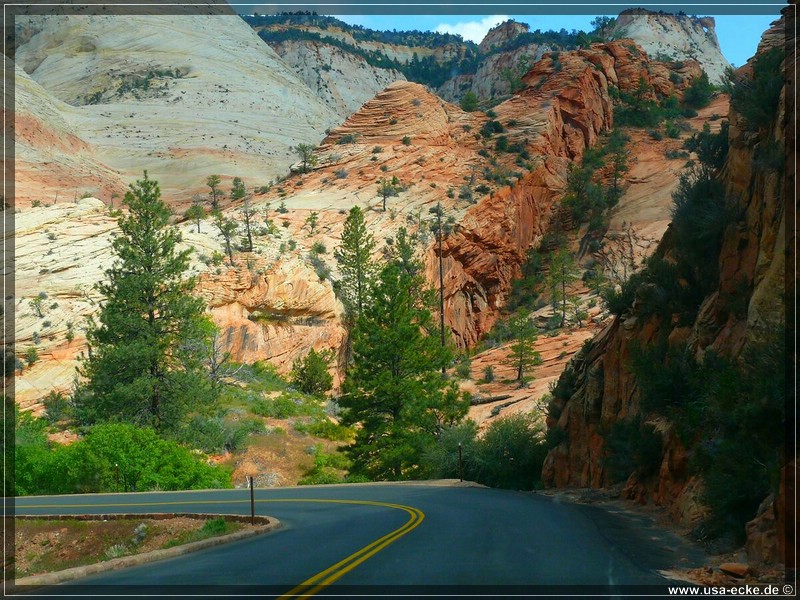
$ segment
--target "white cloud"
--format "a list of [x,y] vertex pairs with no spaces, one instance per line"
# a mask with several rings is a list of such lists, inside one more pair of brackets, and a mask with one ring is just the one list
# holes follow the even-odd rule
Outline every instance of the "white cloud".
[[461,35],[465,40],[469,40],[479,44],[490,29],[495,26],[509,19],[509,16],[499,15],[488,16],[479,21],[459,22],[453,25],[444,23],[439,25],[434,29],[438,33],[448,33]]

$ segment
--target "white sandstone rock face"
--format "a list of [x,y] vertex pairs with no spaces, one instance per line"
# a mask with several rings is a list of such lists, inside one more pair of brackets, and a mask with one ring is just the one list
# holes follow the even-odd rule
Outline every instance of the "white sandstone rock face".
[[393,69],[384,69],[371,66],[362,58],[330,44],[295,40],[277,43],[272,46],[281,58],[294,69],[302,79],[317,95],[323,102],[344,120],[354,113],[366,102],[393,82],[407,80],[403,74]]
[[721,83],[726,69],[731,66],[721,52],[715,31],[715,21],[713,17],[692,17],[685,15],[659,14],[638,9],[620,13],[611,34],[617,37],[632,38],[647,52],[650,58],[656,58],[660,55],[665,55],[676,61],[691,59],[697,60],[708,75],[711,82],[715,84]]
[[[84,198],[76,202],[60,202],[55,205],[17,210],[15,217],[15,294],[14,298],[16,353],[23,356],[29,347],[36,346],[40,360],[25,369],[15,382],[16,401],[22,409],[30,409],[50,391],[68,391],[74,377],[79,357],[86,349],[84,331],[86,317],[95,313],[100,296],[93,288],[113,261],[111,245],[117,221],[110,216],[104,204],[96,198]],[[41,297],[39,312],[30,303]],[[75,338],[68,340],[70,330]]]
[[46,205],[58,202],[73,201],[91,188],[96,195],[108,198],[126,186],[119,174],[103,163],[103,155],[81,137],[81,132],[71,125],[69,117],[79,110],[58,100],[33,80],[18,66],[6,60],[6,68],[15,68],[15,111],[14,116],[15,138],[15,206],[30,206],[34,200]]
[[[296,158],[291,148],[298,143],[319,143],[326,129],[342,121],[238,16],[32,16],[20,17],[19,27],[28,32],[15,54],[16,63],[61,104],[52,100],[68,130],[76,133],[108,168],[118,171],[128,183],[146,171],[160,182],[165,197],[189,198],[193,192],[205,192],[204,180],[210,173],[220,174],[225,188],[232,177],[241,176],[250,186],[265,185],[271,178],[284,173]],[[93,193],[97,190],[88,182],[84,190]],[[50,123],[49,115],[40,120]],[[41,177],[53,177],[45,171]],[[22,194],[29,193],[23,184]]]

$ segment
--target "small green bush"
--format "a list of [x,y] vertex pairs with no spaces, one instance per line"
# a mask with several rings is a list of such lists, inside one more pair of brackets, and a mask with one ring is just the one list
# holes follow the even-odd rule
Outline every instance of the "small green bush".
[[701,108],[707,106],[711,99],[714,88],[710,82],[708,76],[705,71],[702,71],[701,76],[694,79],[684,93],[684,103],[693,108]]
[[332,388],[333,377],[328,370],[328,366],[333,357],[331,351],[323,351],[318,353],[312,348],[305,357],[294,361],[291,376],[292,384],[301,391],[307,394],[321,397]]
[[461,361],[457,364],[455,369],[455,373],[459,378],[463,379],[467,379],[471,378],[471,360],[467,357],[463,357]]
[[478,99],[476,94],[472,90],[465,93],[460,102],[460,106],[463,111],[468,112],[472,112],[478,109]]
[[493,421],[477,444],[475,458],[477,473],[477,481],[489,486],[509,489],[528,490],[541,486],[541,470],[547,450],[544,440],[544,433],[536,424],[533,415],[518,413],[513,415]]

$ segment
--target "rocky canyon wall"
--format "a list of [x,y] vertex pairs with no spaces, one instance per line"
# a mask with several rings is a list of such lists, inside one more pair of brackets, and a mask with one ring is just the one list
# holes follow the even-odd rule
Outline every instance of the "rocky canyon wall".
[[[788,165],[793,164],[795,142],[790,124],[796,99],[783,88],[773,122],[755,131],[733,107],[730,116],[729,155],[718,177],[738,216],[724,231],[719,259],[719,284],[703,301],[692,324],[681,324],[675,314],[672,319],[640,314],[636,300],[632,309],[611,321],[586,350],[573,359],[561,381],[569,392],[568,399],[555,398],[548,421],[550,429],[559,428],[565,433],[563,440],[547,454],[542,476],[547,485],[558,487],[603,487],[612,483],[608,466],[608,433],[615,424],[641,416],[662,435],[661,461],[653,477],[630,476],[623,491],[628,497],[662,506],[682,525],[696,525],[706,514],[702,492],[704,483],[690,466],[691,451],[682,444],[670,420],[644,411],[641,406],[641,384],[630,368],[633,348],[650,346],[657,339],[667,340],[669,348],[685,345],[699,361],[708,349],[734,361],[767,338],[768,332],[783,329],[786,316],[784,300],[787,250],[793,247],[793,234],[787,235],[786,196],[795,186],[793,171],[783,171],[782,160],[765,161],[768,152],[787,148]],[[765,35],[758,50],[759,55],[784,46],[783,21],[777,21]],[[668,230],[656,253],[668,261],[676,249],[672,231]],[[793,73],[795,56],[791,54],[783,63],[787,73]],[[734,310],[731,297],[744,297],[746,305]],[[753,72],[751,63],[739,70],[744,77]]]

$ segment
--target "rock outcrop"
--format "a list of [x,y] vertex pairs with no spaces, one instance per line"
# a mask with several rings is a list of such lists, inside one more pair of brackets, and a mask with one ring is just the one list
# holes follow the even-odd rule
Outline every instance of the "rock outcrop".
[[527,24],[514,21],[510,19],[490,29],[479,45],[480,52],[485,53],[497,46],[516,38],[520,34],[529,32],[530,28]]
[[[633,44],[646,51],[651,62],[650,77],[654,86],[671,75],[665,65],[654,61],[669,61],[671,70],[681,78],[695,78],[704,69],[714,83],[720,83],[729,64],[721,53],[714,29],[713,17],[693,18],[682,15],[655,13],[637,9],[622,12],[614,26],[605,33],[608,38],[622,42],[622,38],[632,40]],[[550,43],[514,42],[519,36],[529,33],[529,25],[509,20],[490,30],[479,46],[483,55],[475,72],[456,74],[439,87],[438,93],[450,101],[457,101],[468,91],[473,91],[482,101],[512,95],[511,81],[524,75],[527,70],[549,52],[560,52],[568,49]],[[628,79],[628,74],[623,72],[619,79],[629,81],[635,86],[639,79]]]
[[13,130],[15,143],[14,198],[16,206],[28,206],[35,201],[48,204],[58,202],[73,201],[85,191],[94,189],[97,195],[107,198],[123,189],[125,185],[119,173],[104,163],[102,155],[81,136],[81,131],[70,124],[71,116],[75,116],[75,108],[55,98],[33,80],[18,66],[6,59],[6,67],[14,70],[14,98],[15,104]]
[[353,114],[367,101],[394,81],[406,81],[405,76],[399,71],[371,66],[364,58],[346,51],[339,47],[321,42],[293,40],[270,44],[276,53],[290,66],[319,98],[343,120]]
[[681,14],[667,14],[640,9],[629,9],[620,14],[609,34],[615,37],[633,38],[653,59],[667,58],[675,61],[696,60],[708,75],[711,82],[717,84],[722,82],[725,71],[730,65],[721,52],[715,30],[715,21],[713,17],[692,17]]
[[[763,341],[768,330],[781,327],[784,319],[784,283],[786,253],[793,240],[786,238],[786,193],[794,187],[793,172],[785,182],[778,166],[753,159],[756,154],[771,146],[782,147],[786,140],[788,115],[793,114],[794,98],[783,92],[772,125],[753,132],[736,113],[731,113],[728,158],[719,176],[728,197],[737,201],[738,222],[725,229],[718,263],[720,272],[718,288],[705,298],[694,321],[688,325],[654,315],[645,318],[635,308],[610,322],[585,351],[574,358],[562,380],[570,398],[555,400],[548,424],[566,431],[566,439],[548,454],[542,476],[548,486],[603,487],[611,481],[606,462],[607,435],[612,425],[641,414],[665,439],[658,468],[651,478],[630,477],[625,490],[626,496],[665,507],[678,523],[694,526],[706,513],[702,501],[703,482],[689,467],[690,450],[683,445],[669,420],[641,412],[639,385],[628,364],[634,346],[645,347],[656,339],[668,340],[670,347],[685,343],[696,358],[708,349],[735,360],[750,346]],[[766,35],[758,52],[768,50],[770,43],[783,45],[782,22],[776,22]],[[669,230],[656,250],[659,255],[669,257],[675,245]],[[748,289],[743,310],[731,309],[730,298]],[[794,141],[790,139],[787,147],[794,153]],[[762,525],[753,525],[752,530],[763,529]],[[766,503],[763,512],[768,512],[770,504]]]
[[[601,132],[612,126],[612,103],[609,93],[609,86],[618,86],[623,91],[631,91],[642,77],[661,95],[669,95],[674,88],[668,77],[661,77],[659,69],[651,69],[645,54],[622,41],[592,45],[590,49],[560,53],[557,60],[550,55],[537,63],[522,80],[527,87],[494,109],[500,122],[516,122],[506,135],[509,142],[521,142],[536,159],[531,169],[509,186],[503,187],[466,212],[455,233],[445,243],[446,297],[447,318],[460,346],[470,346],[492,327],[528,248],[536,246],[548,227],[551,214],[565,187],[567,163],[580,159],[585,148],[595,144]],[[433,265],[433,249],[429,261]]]

